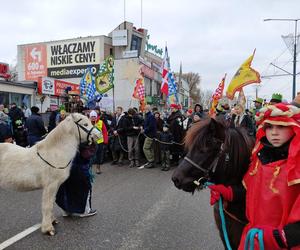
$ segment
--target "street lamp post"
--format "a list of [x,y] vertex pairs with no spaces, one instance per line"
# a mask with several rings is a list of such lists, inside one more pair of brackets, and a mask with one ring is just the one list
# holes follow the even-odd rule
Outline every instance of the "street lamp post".
[[264,19],[264,21],[294,21],[295,23],[294,41],[293,65],[293,90],[292,94],[293,98],[294,99],[296,95],[296,74],[297,56],[297,51],[296,53],[297,47],[297,23],[300,19]]

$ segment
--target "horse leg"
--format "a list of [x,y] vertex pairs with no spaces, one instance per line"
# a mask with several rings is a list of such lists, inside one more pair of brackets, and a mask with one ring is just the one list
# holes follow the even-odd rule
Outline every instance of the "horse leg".
[[55,199],[55,196],[57,192],[58,188],[58,184],[56,183],[52,183],[47,186],[45,186],[43,190],[42,201],[42,216],[43,216],[41,229],[42,233],[47,233],[52,236],[55,234],[55,230],[52,223],[55,221],[53,214],[53,207]]

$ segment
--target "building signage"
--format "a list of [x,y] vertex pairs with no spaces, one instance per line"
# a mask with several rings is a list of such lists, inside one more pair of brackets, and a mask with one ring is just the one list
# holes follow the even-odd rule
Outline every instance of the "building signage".
[[163,53],[163,49],[162,48],[158,48],[158,47],[157,45],[153,45],[147,42],[146,43],[146,50],[149,51],[149,50],[155,53],[156,54],[160,55],[161,57]]
[[128,45],[127,30],[114,30],[112,33],[112,45],[115,46],[126,46]]
[[100,60],[100,42],[98,38],[81,38],[77,39],[73,39],[62,41],[52,42],[30,45],[21,45],[25,59],[25,80],[37,80],[38,78],[47,76],[61,79],[64,78],[79,78],[83,76],[88,66],[92,67],[93,74],[96,74],[99,68]]
[[138,57],[138,50],[132,50],[128,51],[123,51],[123,58],[134,58]]
[[0,77],[4,78],[6,79],[10,77],[9,70],[9,65],[6,63],[1,63],[0,61]]
[[63,96],[67,87],[71,87],[71,90],[73,94],[80,94],[80,89],[79,91],[80,86],[79,85],[64,81],[61,80],[48,77],[40,77],[38,80],[38,93],[40,94],[44,94],[56,96]]
[[46,45],[44,44],[37,44],[35,45],[31,45],[27,46],[24,48],[25,60],[25,80],[36,80],[40,76],[46,76],[47,74],[47,54]]

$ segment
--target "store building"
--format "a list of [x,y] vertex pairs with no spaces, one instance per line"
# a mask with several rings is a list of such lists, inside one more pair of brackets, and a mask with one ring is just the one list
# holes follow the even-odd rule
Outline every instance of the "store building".
[[34,101],[36,97],[37,84],[34,82],[21,83],[21,82],[10,81],[4,80],[0,80],[0,104],[4,104],[6,108],[7,107],[12,103],[16,103],[18,105],[16,106],[21,106],[26,105],[24,106],[31,107],[34,103]]
[[[107,35],[83,37],[55,41],[18,45],[18,76],[20,81],[38,81],[38,77],[48,77],[73,84],[79,85],[87,67],[91,67],[94,75],[97,73],[101,64],[109,55],[113,55],[115,60],[114,71],[115,75],[114,80],[114,88],[107,92],[107,98],[113,99],[111,110],[115,109],[118,105],[127,109],[131,106],[138,107],[138,101],[132,98],[135,82],[142,72],[144,76],[146,93],[148,103],[155,105],[163,105],[164,103],[160,101],[160,86],[161,76],[159,71],[162,61],[161,57],[145,49],[150,47],[146,46],[148,37],[147,29],[136,29],[131,22],[123,22]],[[51,105],[59,105],[59,98],[54,98],[52,94],[42,93],[40,91],[33,103],[40,105],[40,100],[43,100],[42,113],[49,109]],[[40,94],[46,96],[41,98]],[[56,99],[58,103],[55,103]]]

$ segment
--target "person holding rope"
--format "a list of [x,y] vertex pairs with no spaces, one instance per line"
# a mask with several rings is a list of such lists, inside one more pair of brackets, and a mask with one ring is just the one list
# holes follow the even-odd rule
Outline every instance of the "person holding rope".
[[154,155],[154,151],[153,144],[156,134],[156,121],[154,116],[151,111],[151,106],[146,104],[145,109],[145,113],[144,130],[145,140],[143,148],[144,153],[146,158],[148,162],[146,163],[145,168],[154,168],[155,166],[154,159],[155,161]]
[[183,122],[186,118],[181,114],[180,110],[181,108],[180,104],[172,104],[170,105],[171,111],[171,115],[168,117],[167,122],[169,126],[170,131],[174,138],[173,138],[175,143],[172,145],[171,149],[171,153],[173,158],[173,162],[177,165],[179,161],[179,157],[183,155],[184,153],[183,144],[182,144],[185,134],[185,132],[183,126]]
[[125,126],[125,130],[127,137],[128,157],[130,163],[129,167],[131,168],[140,166],[140,155],[139,136],[142,128],[143,122],[133,108],[129,108],[128,110],[128,114],[125,118],[124,124]]
[[280,103],[275,105],[265,106],[256,114],[256,119],[258,127],[255,146],[252,152],[252,160],[249,168],[243,179],[242,184],[235,186],[214,185],[208,186],[211,190],[211,205],[220,199],[220,195],[227,201],[236,201],[246,199],[246,214],[249,222],[244,229],[238,250],[251,249],[265,249],[269,250],[290,249],[300,249],[300,142],[300,109],[293,105]]

